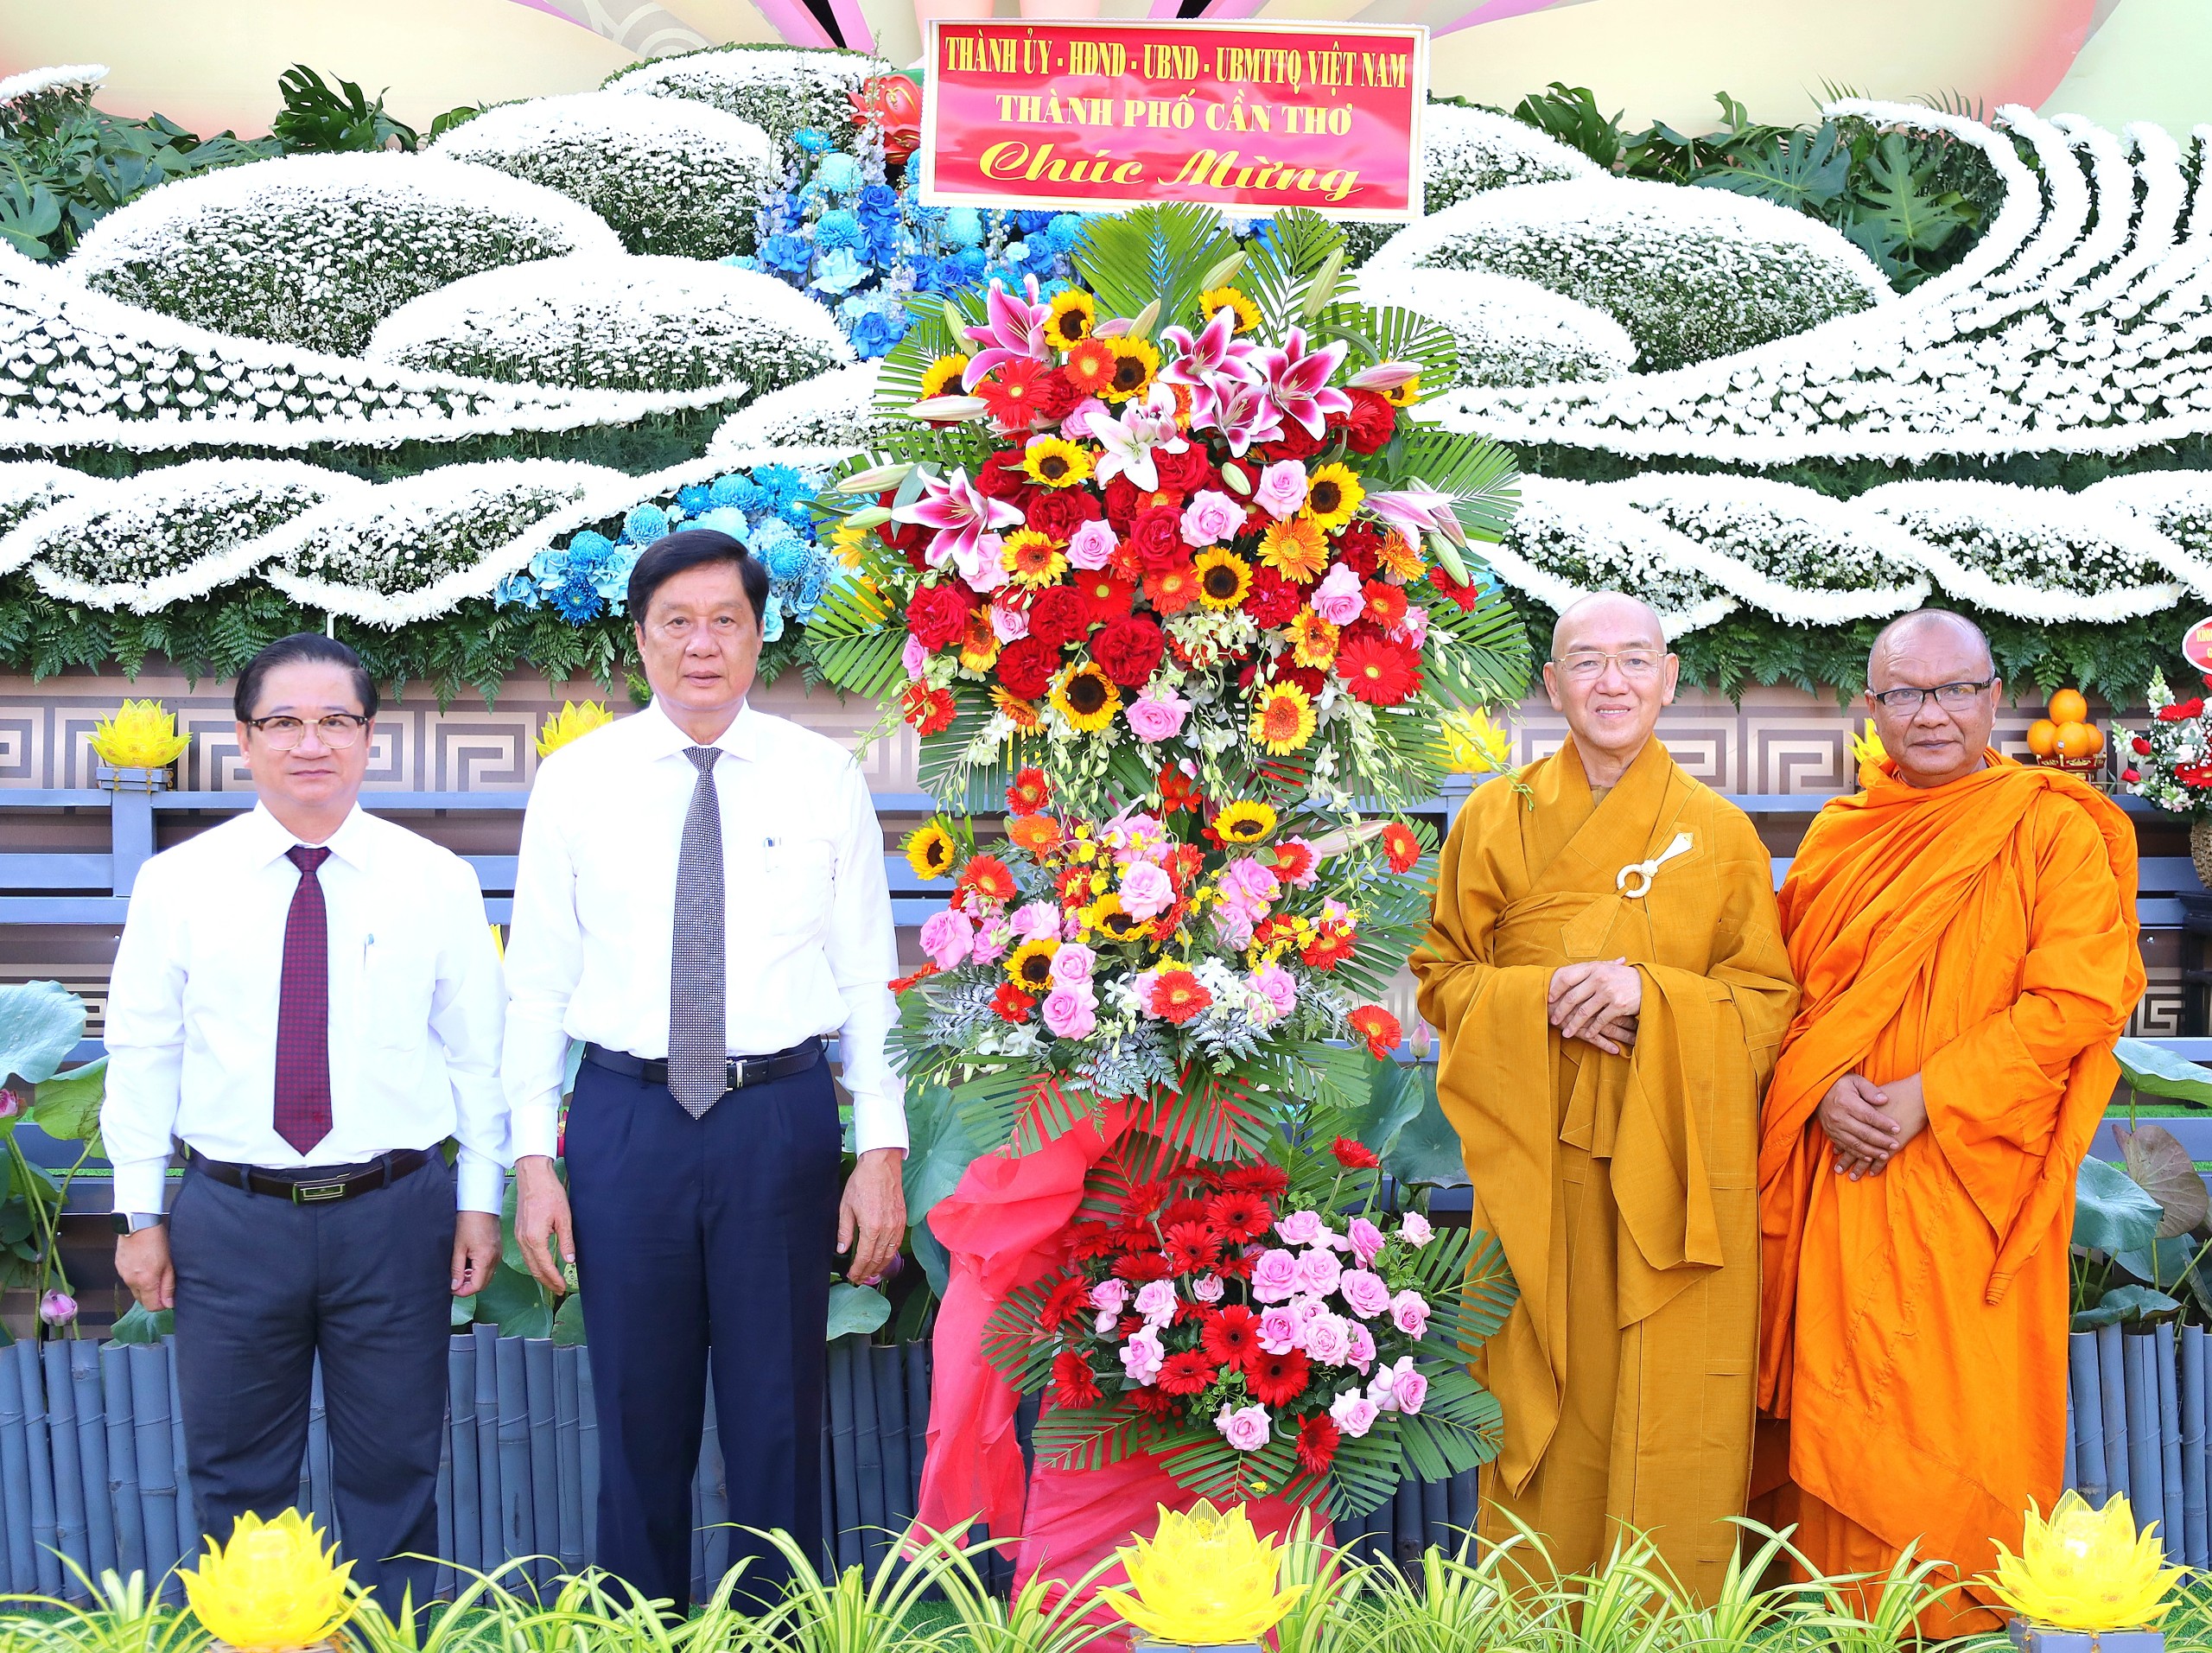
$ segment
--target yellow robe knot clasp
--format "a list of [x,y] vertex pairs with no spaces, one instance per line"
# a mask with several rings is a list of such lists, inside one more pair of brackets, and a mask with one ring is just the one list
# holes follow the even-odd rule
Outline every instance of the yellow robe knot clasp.
[[1646,895],[1659,868],[1675,857],[1689,851],[1693,847],[1693,836],[1688,831],[1678,833],[1667,849],[1654,858],[1624,866],[1617,874],[1616,887],[1625,900],[1638,900]]

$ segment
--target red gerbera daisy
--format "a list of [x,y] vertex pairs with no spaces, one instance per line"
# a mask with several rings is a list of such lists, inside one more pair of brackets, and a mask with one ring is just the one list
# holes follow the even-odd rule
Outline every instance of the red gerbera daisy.
[[1295,1446],[1296,1459],[1303,1468],[1316,1475],[1327,1472],[1340,1443],[1342,1432],[1326,1413],[1320,1413],[1300,1419]]
[[1340,645],[1334,664],[1335,672],[1349,694],[1363,702],[1385,708],[1398,706],[1421,686],[1417,658],[1407,648],[1375,635],[1349,635]]
[[1113,1230],[1105,1224],[1093,1221],[1077,1224],[1069,1230],[1071,1256],[1077,1261],[1096,1261],[1111,1255],[1118,1248]]
[[1089,1307],[1090,1282],[1079,1275],[1070,1275],[1056,1283],[1039,1310],[1039,1323],[1047,1329],[1057,1329],[1069,1320],[1084,1313]]
[[1167,1184],[1162,1181],[1148,1181],[1132,1185],[1122,1203],[1122,1211],[1128,1219],[1141,1219],[1151,1217],[1166,1204],[1171,1192]]
[[1133,581],[1117,577],[1107,569],[1077,570],[1072,577],[1071,588],[1084,603],[1088,625],[1103,625],[1130,615],[1136,586]]
[[1259,1317],[1248,1307],[1232,1304],[1219,1310],[1209,1319],[1201,1334],[1201,1342],[1205,1353],[1222,1364],[1241,1366],[1259,1352]]
[[1204,1224],[1205,1220],[1205,1201],[1202,1197],[1192,1195],[1177,1198],[1163,1210],[1159,1219],[1163,1230],[1179,1224]]
[[1191,607],[1198,600],[1200,588],[1194,563],[1186,560],[1147,575],[1143,586],[1145,596],[1160,614],[1173,615]]
[[1379,1167],[1379,1159],[1373,1151],[1354,1139],[1339,1136],[1331,1144],[1331,1152],[1341,1166],[1348,1169],[1371,1169]]
[[1421,857],[1421,848],[1417,837],[1411,830],[1401,823],[1393,822],[1386,824],[1380,834],[1380,840],[1391,869],[1395,873],[1402,874],[1409,871]]
[[1034,996],[1023,991],[1010,981],[1000,985],[992,1000],[992,1010],[1004,1020],[1017,1025],[1026,1021],[1034,1011],[1038,1001]]
[[1307,1356],[1302,1351],[1292,1350],[1279,1355],[1262,1351],[1247,1359],[1243,1368],[1251,1393],[1260,1402],[1271,1407],[1287,1406],[1304,1390],[1311,1376]]
[[986,901],[1004,905],[1013,900],[1018,892],[1013,875],[1003,861],[988,854],[972,856],[956,879],[956,893],[973,892]]
[[1274,869],[1281,881],[1294,884],[1305,878],[1315,862],[1312,849],[1302,842],[1281,841],[1272,846],[1267,853],[1271,855]]
[[1365,1040],[1370,1052],[1379,1059],[1387,1058],[1394,1052],[1402,1035],[1402,1027],[1397,1018],[1385,1008],[1376,1005],[1365,1005],[1354,1009],[1347,1017],[1348,1025]]
[[1096,1376],[1088,1364],[1075,1350],[1061,1351],[1053,1364],[1054,1404],[1060,1408],[1080,1408],[1096,1404],[1103,1397]]
[[992,417],[1004,429],[1018,430],[1028,429],[1035,411],[1042,381],[1049,370],[1046,364],[1032,361],[1015,361],[1006,365],[975,386],[975,393],[982,397]]
[[1350,931],[1336,926],[1321,929],[1313,940],[1300,949],[1300,957],[1309,967],[1329,971],[1353,954],[1355,939]]
[[1218,1237],[1199,1223],[1175,1223],[1166,1227],[1163,1250],[1178,1275],[1211,1272],[1218,1258],[1220,1242]]
[[948,690],[930,688],[921,680],[909,683],[901,696],[901,711],[904,720],[923,735],[934,735],[950,727],[957,712],[953,696]]
[[1224,1192],[1242,1192],[1253,1193],[1266,1200],[1279,1199],[1288,1190],[1288,1173],[1282,1167],[1271,1162],[1261,1162],[1235,1167],[1223,1173],[1218,1184]]
[[1365,617],[1386,631],[1398,625],[1405,617],[1408,606],[1407,596],[1402,588],[1385,582],[1370,579],[1363,582],[1363,594],[1366,601]]
[[1168,1355],[1155,1380],[1158,1389],[1169,1395],[1182,1396],[1201,1394],[1215,1382],[1218,1375],[1218,1365],[1209,1361],[1203,1351],[1189,1350]]
[[939,971],[934,961],[926,961],[912,973],[893,980],[888,984],[895,997],[902,995],[906,991]]
[[1047,808],[1051,801],[1050,787],[1043,771],[1037,766],[1025,766],[1020,770],[1007,792],[1008,812],[1014,815],[1034,815]]
[[1242,1255],[1233,1253],[1225,1256],[1217,1267],[1216,1272],[1225,1280],[1245,1280],[1251,1277],[1262,1247],[1248,1248]]
[[1132,1252],[1117,1259],[1114,1264],[1112,1272],[1116,1275],[1140,1284],[1166,1278],[1173,1272],[1166,1256],[1158,1251]]
[[1274,1218],[1268,1205],[1254,1193],[1241,1192],[1224,1192],[1206,1201],[1207,1217],[1217,1233],[1225,1241],[1238,1243],[1257,1240],[1267,1232]]
[[1163,1391],[1156,1383],[1126,1392],[1123,1398],[1140,1414],[1155,1416],[1164,1415],[1175,1411],[1178,1398]]
[[1185,1024],[1210,1008],[1213,1001],[1210,991],[1190,970],[1179,969],[1160,971],[1154,979],[1150,1002],[1153,1014],[1179,1027]]

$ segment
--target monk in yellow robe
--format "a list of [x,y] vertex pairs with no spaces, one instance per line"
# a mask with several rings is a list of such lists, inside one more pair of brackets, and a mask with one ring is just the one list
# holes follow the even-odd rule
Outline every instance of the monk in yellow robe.
[[1441,1031],[1439,1097],[1462,1140],[1478,1227],[1498,1237],[1519,1287],[1519,1301],[1476,1367],[1503,1406],[1503,1451],[1482,1475],[1482,1536],[1503,1542],[1520,1521],[1541,1535],[1558,1574],[1599,1567],[1630,1528],[1649,1535],[1679,1581],[1709,1602],[1736,1548],[1751,1466],[1758,1291],[1755,1163],[1758,1099],[1796,1000],[1776,914],[1770,856],[1745,815],[1677,766],[1652,733],[1679,671],[1652,610],[1633,599],[1604,593],[1570,606],[1559,620],[1543,681],[1573,733],[1561,751],[1480,787],[1460,812],[1441,856],[1433,925],[1413,960],[1422,1015]]
[[1890,626],[1872,651],[1867,703],[1887,755],[1864,792],[1830,803],[1813,822],[1780,896],[1790,957],[1804,991],[1764,1105],[1759,1173],[1765,1270],[1761,1358],[1758,1516],[1776,1527],[1796,1523],[1796,1544],[1823,1572],[1884,1574],[1908,1544],[1956,1587],[1919,1622],[1930,1639],[1993,1629],[2001,1622],[1969,1580],[1994,1567],[1993,1540],[2018,1550],[2028,1504],[2048,1508],[2061,1493],[2067,1388],[2069,1239],[2075,1172],[2115,1089],[2113,1045],[2144,988],[2135,919],[2135,835],[2120,809],[2077,778],[2014,763],[1987,747],[2001,687],[1985,638],[1961,616],[1922,610]]

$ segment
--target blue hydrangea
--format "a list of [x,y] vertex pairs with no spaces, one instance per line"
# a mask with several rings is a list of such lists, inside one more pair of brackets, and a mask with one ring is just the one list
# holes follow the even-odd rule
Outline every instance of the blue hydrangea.
[[708,485],[694,483],[679,487],[676,496],[676,504],[688,516],[696,517],[708,509],[712,503],[711,490]]
[[815,226],[817,248],[831,250],[858,247],[864,238],[861,220],[857,212],[846,208],[837,208],[824,213]]
[[671,530],[667,513],[658,505],[648,503],[633,507],[624,518],[623,537],[628,543],[640,546],[650,544],[666,535]]

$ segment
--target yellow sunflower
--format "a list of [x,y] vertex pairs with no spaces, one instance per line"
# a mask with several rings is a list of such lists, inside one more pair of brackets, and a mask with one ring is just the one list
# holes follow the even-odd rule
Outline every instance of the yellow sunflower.
[[1022,943],[1009,954],[1004,963],[1005,972],[1011,981],[1026,992],[1040,995],[1049,991],[1052,984],[1052,964],[1058,944],[1049,939],[1034,939]]
[[1082,733],[1096,733],[1109,727],[1122,706],[1120,690],[1096,664],[1085,663],[1068,667],[1051,690],[1050,703],[1071,728]]
[[1140,919],[1124,910],[1118,893],[1108,893],[1100,896],[1081,913],[1082,920],[1086,928],[1116,942],[1140,941],[1152,931],[1151,921]]
[[1090,336],[1096,322],[1096,309],[1094,297],[1088,292],[1071,288],[1052,300],[1050,313],[1044,326],[1046,340],[1057,349],[1066,350]]
[[1325,532],[1332,532],[1348,525],[1364,498],[1364,491],[1355,473],[1341,462],[1331,462],[1316,468],[1310,476],[1307,496],[1302,515]]
[[1092,475],[1093,461],[1088,451],[1076,444],[1057,437],[1040,437],[1032,440],[1026,448],[1021,468],[1032,480],[1046,486],[1058,489],[1079,485]]
[[1325,670],[1336,661],[1341,629],[1309,608],[1300,610],[1287,629],[1287,635],[1292,643],[1297,664],[1317,670]]
[[1384,400],[1396,407],[1408,407],[1420,399],[1421,391],[1419,376],[1417,375],[1401,385],[1380,392]]
[[1200,295],[1198,301],[1204,320],[1210,323],[1220,310],[1225,308],[1235,312],[1235,333],[1249,334],[1257,329],[1261,318],[1257,305],[1252,299],[1234,287],[1224,286],[1206,290]]
[[1216,816],[1212,823],[1216,834],[1226,843],[1251,844],[1262,842],[1275,830],[1278,819],[1276,812],[1268,804],[1254,801],[1239,801],[1224,806]]
[[1107,401],[1123,402],[1142,392],[1150,383],[1160,363],[1158,351],[1148,340],[1119,337],[1106,341],[1115,357],[1111,378],[1100,392]]
[[1218,611],[1233,608],[1243,601],[1251,584],[1251,568],[1245,560],[1226,547],[1216,547],[1200,555],[1195,563],[1200,603],[1207,609]]
[[911,833],[904,842],[905,854],[917,877],[931,881],[950,870],[956,857],[956,847],[948,831],[933,821]]
[[1006,536],[1002,544],[1001,561],[1007,574],[1018,584],[1033,588],[1052,583],[1066,568],[1066,560],[1058,543],[1039,531],[1023,529]]
[[1310,741],[1317,725],[1313,703],[1303,689],[1294,683],[1277,683],[1268,685],[1256,697],[1248,729],[1249,738],[1271,755],[1281,756],[1300,750]]
[[938,357],[925,368],[920,384],[918,400],[925,400],[948,394],[957,394],[960,391],[963,374],[972,358],[967,354],[950,353]]
[[1303,515],[1268,525],[1262,536],[1259,550],[1261,562],[1291,580],[1307,583],[1319,576],[1329,561],[1322,530],[1313,518]]

